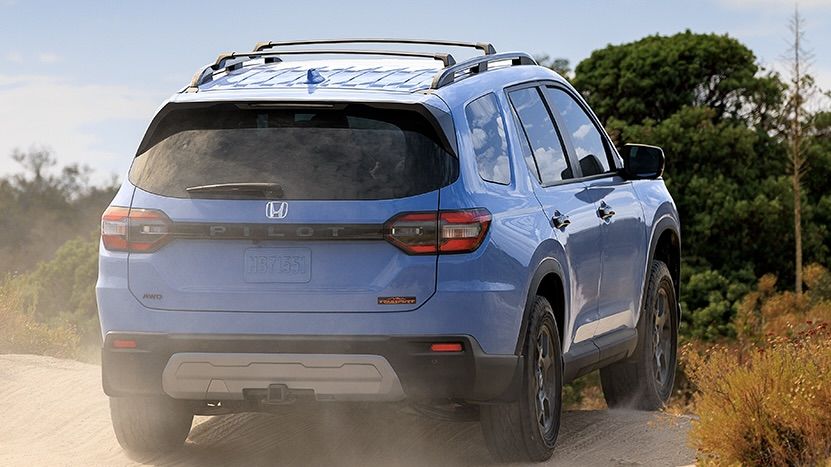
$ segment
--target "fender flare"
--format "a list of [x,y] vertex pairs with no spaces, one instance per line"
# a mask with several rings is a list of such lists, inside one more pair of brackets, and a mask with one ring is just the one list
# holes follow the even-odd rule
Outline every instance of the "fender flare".
[[[669,213],[662,215],[654,225],[649,242],[649,247],[646,264],[644,266],[644,283],[642,287],[641,295],[638,301],[638,323],[642,313],[646,290],[649,281],[648,272],[651,266],[657,246],[658,242],[663,234],[667,231],[672,231],[676,236],[678,240],[680,249],[681,242],[680,227],[676,218]],[[680,270],[679,273],[679,281],[675,285],[677,300],[677,310],[679,322],[681,317],[680,296]]]
[[[521,355],[529,324],[529,319],[534,297],[539,286],[544,277],[552,273],[558,276],[563,283],[565,289],[567,289],[564,277],[564,272],[560,263],[553,257],[547,256],[541,260],[532,277],[528,288],[527,295],[518,337],[515,349],[515,355]],[[563,320],[565,326],[568,322],[568,292],[564,289],[565,305]],[[564,328],[561,332],[565,333]]]

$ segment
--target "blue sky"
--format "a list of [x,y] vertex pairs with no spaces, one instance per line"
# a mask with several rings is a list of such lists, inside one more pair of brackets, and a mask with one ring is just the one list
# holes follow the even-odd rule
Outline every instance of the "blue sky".
[[[187,83],[197,68],[212,60],[220,51],[248,51],[256,41],[335,37],[408,37],[490,41],[500,50],[519,50],[568,58],[574,65],[600,47],[634,40],[653,33],[670,34],[688,29],[698,32],[728,33],[750,46],[763,66],[782,69],[781,57],[787,46],[787,21],[794,8],[791,0],[615,0],[478,2],[466,1],[359,1],[251,2],[177,1],[105,2],[0,0],[0,175],[17,169],[9,155],[14,148],[26,149],[37,145],[53,148],[60,163],[82,162],[95,168],[98,178],[125,174],[136,147],[155,109],[164,99]],[[824,89],[831,89],[831,57],[826,48],[831,42],[831,0],[801,0],[799,6],[806,19],[808,45],[815,53],[813,72]]]

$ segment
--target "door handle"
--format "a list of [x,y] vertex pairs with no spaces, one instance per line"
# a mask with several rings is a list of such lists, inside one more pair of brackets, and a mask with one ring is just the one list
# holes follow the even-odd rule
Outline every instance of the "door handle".
[[555,211],[554,215],[552,218],[552,222],[555,228],[559,229],[563,229],[568,226],[571,222],[568,216],[564,215],[558,211]]
[[610,206],[605,203],[605,201],[601,201],[600,206],[597,211],[599,217],[604,220],[608,220],[616,214],[614,210]]

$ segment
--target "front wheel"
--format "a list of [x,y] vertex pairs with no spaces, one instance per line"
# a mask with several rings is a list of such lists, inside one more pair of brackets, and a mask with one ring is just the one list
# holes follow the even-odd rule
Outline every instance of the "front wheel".
[[126,451],[141,455],[151,455],[169,452],[182,446],[190,431],[193,418],[193,414],[189,407],[179,401],[164,397],[111,397],[110,402],[112,424],[118,442]]
[[658,410],[664,407],[670,397],[674,382],[676,365],[678,317],[678,306],[673,279],[665,263],[656,260],[652,262],[643,307],[638,325],[638,344],[634,354],[630,359],[613,364],[600,370],[601,381],[605,399],[609,408],[630,408],[642,410]]
[[560,426],[563,358],[558,329],[551,305],[545,297],[537,296],[534,303],[524,350],[525,361],[522,384],[516,402],[481,406],[480,417],[483,434],[488,448],[492,455],[499,460],[508,462],[513,461],[540,462],[551,458]]

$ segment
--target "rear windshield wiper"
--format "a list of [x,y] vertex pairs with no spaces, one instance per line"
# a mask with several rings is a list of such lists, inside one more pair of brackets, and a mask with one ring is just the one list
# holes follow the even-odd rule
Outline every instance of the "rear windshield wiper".
[[247,182],[238,182],[236,183],[231,183],[213,184],[196,186],[185,188],[189,195],[213,195],[218,197],[230,195],[237,197],[252,197],[283,198],[283,189],[279,184],[273,183]]

